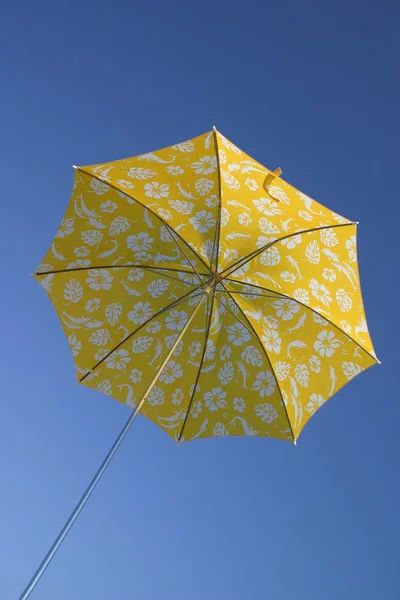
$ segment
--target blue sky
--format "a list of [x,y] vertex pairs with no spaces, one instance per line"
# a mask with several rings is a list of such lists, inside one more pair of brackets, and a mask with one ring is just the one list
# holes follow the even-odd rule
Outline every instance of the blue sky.
[[42,600],[117,600],[136,597],[145,600],[242,600],[246,599],[303,600],[393,600],[400,596],[397,571],[399,526],[398,433],[399,426],[397,297],[399,293],[398,191],[399,87],[399,3],[290,1],[140,2],[19,2],[3,7],[0,105],[3,118],[1,142],[2,270],[0,306],[2,317],[0,436],[0,597],[8,600],[18,597],[129,415],[128,408],[76,383],[72,359],[56,315],[43,291],[29,275],[41,260],[61,220],[72,187],[72,164],[96,163],[146,152],[190,138],[216,125],[221,132],[269,168],[281,167],[286,180],[350,219],[359,220],[359,254],[362,285],[370,331],[382,365],[368,371],[347,386],[314,417],[301,436],[297,447],[266,439],[207,440],[177,447],[162,431],[144,419],[138,419],[97,490],[32,597]]

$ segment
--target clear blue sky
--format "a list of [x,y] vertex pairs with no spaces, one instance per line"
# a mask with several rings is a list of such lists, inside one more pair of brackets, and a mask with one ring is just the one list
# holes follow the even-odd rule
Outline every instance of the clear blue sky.
[[400,205],[397,176],[399,171],[399,4],[395,2],[332,1],[163,1],[11,2],[1,10],[1,237],[2,267],[0,309],[2,317],[0,435],[0,599],[17,598],[129,415],[129,408],[76,384],[72,359],[56,315],[43,291],[29,275],[42,259],[62,217],[72,187],[72,164],[88,164],[138,154],[181,141],[217,126],[221,132],[270,168],[282,167],[285,179],[350,219],[359,220],[360,270],[369,326],[382,366],[374,367],[349,384],[314,417],[301,436],[297,447],[263,439],[206,440],[178,447],[160,429],[139,418],[117,456],[32,598],[43,600],[259,600],[396,600],[399,596],[399,426],[398,358],[399,230]]

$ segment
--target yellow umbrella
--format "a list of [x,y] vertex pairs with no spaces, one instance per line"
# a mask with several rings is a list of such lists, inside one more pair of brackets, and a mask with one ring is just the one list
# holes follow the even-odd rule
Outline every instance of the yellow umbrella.
[[76,168],[73,193],[63,221],[46,256],[35,275],[48,294],[60,318],[73,355],[79,382],[129,405],[133,410],[123,431],[48,556],[40,577],[116,450],[139,411],[179,442],[214,436],[254,435],[279,438],[294,443],[310,417],[343,385],[377,361],[367,327],[359,283],[356,242],[356,224],[322,206],[281,179],[281,170],[270,171],[215,131],[159,151],[109,163]]

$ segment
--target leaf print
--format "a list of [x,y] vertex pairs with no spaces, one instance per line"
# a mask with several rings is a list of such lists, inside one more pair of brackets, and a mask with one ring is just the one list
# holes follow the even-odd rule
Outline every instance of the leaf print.
[[142,353],[148,350],[151,346],[153,342],[153,337],[149,336],[140,336],[132,341],[132,347],[131,345],[132,352],[138,354],[138,353]]
[[99,329],[93,333],[89,339],[89,340],[93,345],[98,346],[104,346],[108,344],[110,340],[110,334],[108,330],[104,328],[100,329]]
[[164,402],[164,392],[161,387],[155,386],[151,391],[148,396],[147,401],[151,406],[161,406]]
[[295,377],[298,383],[303,387],[308,387],[309,381],[309,372],[306,364],[297,364],[294,371]]
[[110,396],[112,395],[112,387],[110,381],[107,379],[105,379],[97,385],[97,390]]
[[320,251],[317,240],[314,240],[308,244],[305,251],[306,258],[312,263],[317,265],[320,261]]
[[127,218],[123,217],[119,217],[115,218],[112,222],[109,228],[109,235],[111,236],[115,236],[119,234],[120,233],[127,231],[127,230],[130,226],[130,224]]
[[342,369],[345,376],[350,380],[357,376],[361,371],[361,367],[358,365],[352,362],[343,362],[342,365]]
[[213,435],[214,437],[229,436],[229,433],[225,426],[226,425],[221,424],[223,423],[217,422],[214,427],[213,431]]
[[110,188],[109,187],[108,185],[101,181],[92,178],[90,182],[90,185],[92,189],[95,193],[97,195],[102,195],[108,192]]
[[164,294],[165,292],[169,287],[170,283],[164,279],[158,279],[153,281],[147,286],[147,290],[149,293],[153,298],[157,298]]
[[255,411],[258,417],[265,423],[270,424],[274,422],[278,418],[278,414],[276,410],[272,405],[268,403],[264,403],[256,406]]
[[241,354],[241,358],[247,363],[252,365],[255,366],[261,367],[262,365],[263,360],[261,354],[258,350],[258,349],[252,346],[246,346],[244,350],[243,350]]
[[83,289],[81,285],[76,280],[72,279],[66,283],[64,290],[64,297],[68,302],[75,303],[79,302],[83,295]]
[[309,358],[310,370],[318,374],[321,370],[321,361],[316,355],[313,355]]
[[236,178],[230,173],[224,169],[220,169],[220,173],[224,182],[229,188],[234,190],[236,191],[240,189],[240,184]]
[[275,266],[279,264],[281,260],[281,257],[278,249],[276,246],[272,246],[262,253],[259,257],[259,259],[260,263],[266,266]]
[[71,334],[68,338],[68,340],[73,356],[77,356],[79,353],[82,347],[82,343],[77,338],[75,334]]
[[81,232],[81,237],[84,243],[90,246],[92,246],[99,245],[102,240],[103,236],[102,232],[98,230],[89,230]]
[[352,299],[344,289],[339,289],[336,293],[336,299],[340,309],[343,312],[348,312],[351,310],[352,306]]
[[319,283],[316,279],[312,278],[309,285],[313,295],[326,306],[329,307],[329,303],[332,302],[332,298],[331,298],[329,290],[327,289],[325,285]]
[[177,144],[171,147],[173,148],[171,149],[176,150],[182,152],[193,152],[194,150],[194,145],[193,141],[190,140],[185,142]]
[[251,389],[259,392],[260,397],[271,396],[275,392],[276,382],[274,377],[271,371],[262,371],[257,374],[256,379]]
[[356,262],[357,258],[357,257],[356,236],[352,235],[346,242],[346,249],[347,249],[350,262]]
[[297,288],[293,293],[293,297],[300,302],[304,304],[309,304],[310,300],[308,291],[305,289],[301,288]]
[[211,392],[208,392],[204,394],[205,405],[209,410],[213,412],[217,411],[221,408],[227,408],[226,393],[219,386],[218,388],[213,388]]
[[234,368],[232,363],[230,362],[229,362],[224,364],[221,368],[218,373],[218,378],[220,381],[222,385],[226,385],[232,381],[234,374]]
[[202,178],[198,180],[197,180],[195,184],[195,188],[198,194],[203,197],[209,194],[213,188],[214,186],[214,181],[206,178]]
[[276,376],[279,381],[283,381],[288,377],[290,370],[290,364],[286,363],[287,362],[278,361],[275,365],[275,372]]
[[183,214],[191,214],[192,211],[195,205],[191,202],[178,200],[169,200],[168,202],[171,207],[176,211]]
[[288,205],[290,204],[290,201],[287,195],[283,190],[276,186],[270,186],[269,188],[269,192],[272,197]]
[[259,220],[258,225],[259,227],[262,232],[269,235],[276,235],[280,233],[279,229],[273,222],[269,220],[264,217],[263,217]]
[[336,233],[333,229],[323,229],[325,230],[321,230],[320,235],[321,242],[325,245],[329,247],[333,247],[339,243],[337,238]]
[[110,325],[114,326],[118,321],[121,315],[122,311],[122,306],[118,304],[114,303],[112,303],[106,307],[105,312],[106,319]]
[[142,180],[149,179],[156,176],[156,172],[152,171],[152,170],[140,167],[131,167],[127,173],[128,176],[135,179]]

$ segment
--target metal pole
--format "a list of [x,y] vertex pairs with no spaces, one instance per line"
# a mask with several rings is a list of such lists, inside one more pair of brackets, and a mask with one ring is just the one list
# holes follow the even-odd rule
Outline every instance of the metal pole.
[[18,600],[26,600],[31,594],[67,535],[108,466],[123,440],[166,365],[175,351],[178,345],[207,296],[209,290],[207,289],[193,312],[171,348],[152,381],[150,383],[140,401],[134,410],[114,443],[103,462],[69,518],[26,588]]

